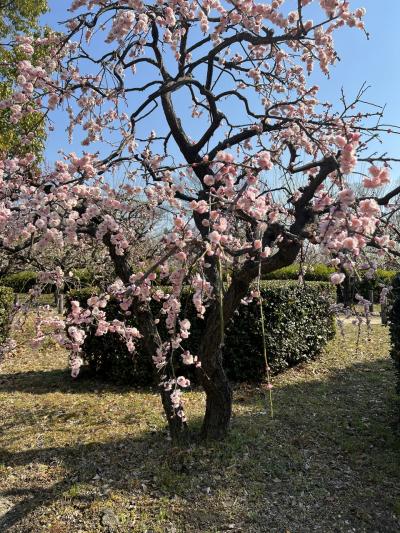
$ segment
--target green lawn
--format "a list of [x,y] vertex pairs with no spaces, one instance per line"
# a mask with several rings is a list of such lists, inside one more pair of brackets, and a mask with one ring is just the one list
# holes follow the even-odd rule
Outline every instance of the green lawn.
[[[262,389],[252,386],[237,387],[235,391],[234,418],[230,436],[225,443],[204,445],[194,443],[187,449],[173,449],[168,441],[158,396],[155,392],[116,387],[88,379],[72,382],[66,369],[66,355],[50,343],[36,353],[23,346],[2,364],[0,379],[1,426],[4,431],[0,434],[0,531],[14,532],[90,533],[108,531],[161,533],[262,532],[298,533],[321,532],[397,532],[400,527],[400,498],[399,437],[394,431],[396,416],[393,369],[388,354],[387,329],[374,324],[370,340],[364,334],[358,346],[355,326],[345,324],[346,335],[337,337],[318,361],[291,370],[275,378],[273,393],[275,416],[272,420],[263,399]],[[198,427],[204,404],[204,394],[195,391],[186,394],[188,417]],[[30,336],[29,327],[19,338]]]

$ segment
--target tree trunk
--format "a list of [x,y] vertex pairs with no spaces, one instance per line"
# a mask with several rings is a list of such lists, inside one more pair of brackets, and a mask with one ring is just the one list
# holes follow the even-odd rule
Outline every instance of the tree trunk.
[[64,313],[65,308],[64,303],[64,294],[60,292],[58,295],[57,300],[57,310],[60,315],[63,315]]
[[[160,393],[163,406],[167,421],[171,439],[176,444],[184,444],[188,442],[189,436],[187,424],[183,414],[183,410],[181,407],[175,408],[171,400],[171,391],[167,390],[160,384]],[[137,318],[140,332],[143,336],[144,344],[147,354],[151,357],[156,354],[157,348],[161,347],[161,339],[150,308],[148,304],[139,303],[134,309],[134,313]],[[168,367],[162,370],[163,374],[166,374],[169,379]],[[158,381],[161,376],[157,375]]]
[[224,370],[222,364],[221,351],[213,356],[210,354],[214,362],[215,367],[211,375],[203,374],[202,384],[206,394],[206,409],[201,431],[201,438],[205,440],[221,440],[225,438],[229,430],[232,411],[232,391]]
[[[153,357],[162,343],[152,312],[148,303],[145,303],[135,300],[132,306],[132,311],[138,322],[139,330],[143,337],[144,345],[147,354],[149,358]],[[171,400],[171,391],[166,391],[164,387],[160,385],[160,394],[167,421],[170,434],[172,441],[177,444],[187,443],[189,435],[186,421],[182,415],[182,409],[174,407]],[[111,236],[107,233],[103,238],[104,244],[108,247],[111,258],[113,262],[116,274],[125,284],[129,284],[129,279],[132,274],[132,270],[126,256],[121,256],[116,253],[115,247],[111,240]],[[168,374],[168,368],[162,372]],[[158,382],[160,376],[157,374]],[[155,374],[156,369],[154,365]]]
[[178,445],[187,444],[189,441],[189,433],[186,421],[179,415],[183,414],[181,409],[176,409],[171,402],[171,391],[166,391],[161,385],[160,392],[162,403],[167,420],[170,436],[173,443]]
[[[259,270],[257,263],[249,260],[242,269],[232,277],[231,283],[223,298],[223,316],[221,316],[221,308],[216,302],[208,316],[199,352],[201,367],[199,371],[200,379],[206,394],[206,411],[200,436],[205,439],[213,439],[220,440],[225,438],[229,429],[232,412],[232,391],[222,364],[223,331],[231,318],[248,292],[251,282],[257,277]],[[300,249],[299,245],[295,243],[279,255],[279,253],[272,257],[266,265],[265,273],[276,270],[294,261]]]
[[217,301],[210,310],[206,323],[205,329],[199,351],[201,366],[199,370],[199,376],[206,395],[206,410],[201,431],[201,438],[209,440],[221,440],[225,438],[229,430],[232,411],[232,391],[222,364],[222,351],[224,340],[224,331],[228,322],[232,317],[234,312],[240,304],[242,298],[247,294],[251,281],[256,275],[252,272],[243,271],[238,275],[234,276],[228,289],[223,298],[223,316],[221,316],[221,307]]
[[345,278],[343,284],[343,301],[344,307],[351,307],[352,304],[354,300],[354,288],[353,279],[351,275],[350,275],[345,271],[342,272],[345,274]]
[[222,362],[222,349],[221,344],[223,341],[222,336],[221,317],[216,305],[207,320],[206,327],[202,342],[200,348],[200,354],[201,366],[199,369],[199,374],[201,382],[206,394],[206,409],[201,431],[201,438],[207,440],[221,440],[225,438],[229,430],[232,411],[232,391],[224,370]]

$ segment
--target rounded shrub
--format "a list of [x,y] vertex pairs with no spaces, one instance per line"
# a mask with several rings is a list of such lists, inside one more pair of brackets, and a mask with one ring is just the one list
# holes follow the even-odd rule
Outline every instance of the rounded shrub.
[[[334,334],[334,319],[330,309],[335,300],[335,289],[330,283],[310,282],[300,286],[297,282],[263,282],[261,287],[265,319],[266,341],[269,365],[273,373],[277,373],[289,367],[316,357]],[[223,361],[228,377],[234,381],[263,381],[266,372],[263,350],[259,303],[254,301],[246,305],[242,304],[233,319],[226,327],[225,346],[223,350]],[[138,385],[148,385],[156,382],[154,367],[139,340],[135,354],[129,353],[123,341],[118,335],[109,333],[103,336],[96,336],[92,330],[88,332],[83,348],[83,358],[92,371],[107,379]],[[182,318],[188,318],[191,322],[191,334],[183,346],[196,355],[203,332],[204,321],[197,318],[193,304],[191,291],[187,290],[184,294]],[[77,300],[84,308],[88,298],[97,292],[96,289],[87,288],[82,290],[74,290],[69,293],[68,301]],[[111,301],[106,309],[107,318],[111,320],[115,318],[126,320],[117,303]],[[178,354],[174,363],[177,374],[183,372],[194,382],[196,380],[192,367],[184,367]],[[158,313],[160,304],[152,301],[154,314]],[[160,335],[167,340],[167,335],[161,324]],[[134,318],[130,317],[128,321],[130,325],[135,326]]]
[[[34,271],[22,271],[16,273],[4,275],[0,279],[0,284],[4,286],[11,287],[15,293],[21,294],[26,293],[35,286],[38,280],[38,272]],[[80,269],[73,269],[73,278],[66,278],[65,290],[68,290],[77,285],[84,287],[90,286],[94,283],[95,276],[94,272],[88,268],[82,268]],[[50,293],[55,291],[55,286],[51,284],[47,284],[45,288],[45,293]]]
[[37,282],[38,273],[34,271],[24,271],[5,275],[0,278],[0,285],[12,288],[15,293],[25,293],[35,286]]
[[[295,365],[316,357],[335,333],[334,318],[330,308],[335,301],[335,288],[330,284],[322,282],[307,282],[303,285],[291,282],[263,282],[262,287],[263,308],[265,319],[266,344],[268,361],[271,372],[275,374]],[[265,376],[265,362],[263,356],[263,344],[259,304],[253,301],[250,305],[242,305],[237,314],[228,326],[224,351],[224,363],[228,376],[235,381],[261,381]]]
[[12,309],[14,302],[14,295],[13,291],[10,287],[0,286],[0,344],[4,342],[7,338],[9,333],[10,325],[10,317]]
[[80,268],[78,269],[73,269],[72,272],[73,276],[70,278],[67,277],[65,289],[66,291],[73,290],[77,286],[83,288],[92,287],[95,281],[95,273],[89,268]]

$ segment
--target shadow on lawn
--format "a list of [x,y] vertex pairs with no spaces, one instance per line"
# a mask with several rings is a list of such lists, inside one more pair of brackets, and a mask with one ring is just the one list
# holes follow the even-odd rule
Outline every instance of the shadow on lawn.
[[[232,431],[226,442],[204,445],[194,444],[187,450],[171,449],[162,431],[141,434],[139,438],[128,438],[105,443],[81,444],[68,447],[30,450],[16,453],[0,452],[0,462],[13,468],[34,463],[48,465],[63,464],[69,475],[48,489],[17,489],[4,492],[2,496],[22,498],[4,517],[2,522],[4,531],[41,506],[60,500],[76,484],[93,483],[93,478],[108,480],[111,490],[121,490],[132,495],[145,481],[155,498],[173,498],[181,492],[187,499],[184,520],[191,521],[195,532],[211,531],[211,523],[217,528],[232,520],[232,512],[242,524],[236,531],[257,532],[291,531],[358,532],[392,532],[398,530],[400,523],[393,511],[400,500],[400,473],[398,469],[398,442],[392,427],[395,417],[392,400],[393,372],[390,361],[381,360],[368,364],[357,364],[345,370],[327,375],[327,379],[299,382],[278,387],[274,394],[276,417],[272,420],[264,413],[265,405],[247,389],[238,390],[236,396],[238,414],[234,417]],[[59,378],[59,371],[21,374],[19,379],[9,381],[6,389],[40,393],[52,390],[53,379],[39,387],[44,374]],[[211,487],[211,495],[223,492],[235,505],[229,511],[221,505],[215,510],[218,500],[213,501],[203,488]],[[88,505],[100,495],[81,498]],[[94,531],[104,531],[99,524]]]
[[96,378],[85,368],[77,380],[71,379],[70,369],[59,369],[40,371],[30,371],[5,374],[0,374],[0,392],[20,392],[34,394],[46,394],[54,392],[59,392],[67,394],[81,393],[92,393],[96,391],[114,391],[119,394],[137,389],[137,387],[131,387],[127,385],[120,385],[106,382]]
[[131,480],[126,478],[127,472],[135,472],[142,464],[144,457],[155,441],[159,441],[159,436],[146,434],[139,440],[126,438],[126,439],[99,444],[86,444],[62,448],[49,448],[38,450],[30,450],[14,454],[0,453],[0,461],[8,466],[17,467],[34,463],[50,465],[61,464],[66,467],[68,474],[61,482],[55,484],[48,489],[17,489],[4,492],[5,497],[26,496],[23,500],[12,508],[0,521],[0,526],[10,527],[34,510],[44,504],[49,504],[65,495],[77,483],[92,482],[95,476],[104,477],[104,483],[113,476],[111,485],[112,489],[132,490]]

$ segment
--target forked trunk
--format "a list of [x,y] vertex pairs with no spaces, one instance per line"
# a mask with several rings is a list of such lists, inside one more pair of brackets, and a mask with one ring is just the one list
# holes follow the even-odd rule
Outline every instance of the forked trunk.
[[[199,350],[201,365],[199,372],[202,385],[206,393],[206,411],[202,427],[201,436],[205,439],[214,439],[221,440],[225,437],[229,429],[232,412],[232,391],[222,364],[222,347],[224,340],[224,331],[228,322],[238,308],[241,301],[247,294],[251,283],[259,273],[259,268],[256,262],[247,261],[241,271],[235,274],[228,289],[224,295],[222,305],[215,304],[211,310],[207,320],[203,337]],[[265,268],[265,273],[274,271],[293,262],[298,254],[300,247],[298,243],[292,244],[285,252],[278,253],[269,260],[268,268]],[[273,226],[270,230],[272,233],[271,242],[275,239]]]

